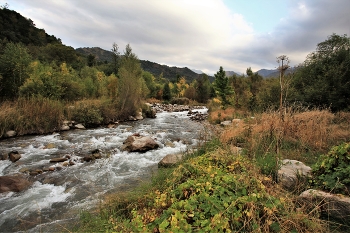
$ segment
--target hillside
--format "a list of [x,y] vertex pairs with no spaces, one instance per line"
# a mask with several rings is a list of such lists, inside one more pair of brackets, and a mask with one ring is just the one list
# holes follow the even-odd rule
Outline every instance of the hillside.
[[[140,60],[141,66],[143,70],[151,73],[155,76],[158,77],[162,74],[164,78],[165,78],[171,81],[175,81],[178,75],[186,78],[187,82],[191,82],[197,78],[203,76],[203,74],[199,74],[186,67],[182,68],[178,67],[171,67],[166,65],[162,65],[157,63],[146,60]],[[102,62],[111,62],[113,53],[98,47],[89,48],[85,47],[86,48],[77,48],[76,51],[82,55],[87,56],[91,54],[95,56],[96,60]],[[214,81],[214,77],[209,76],[210,81]]]
[[0,8],[0,40],[6,42],[22,43],[25,45],[46,46],[49,43],[61,43],[61,40],[52,35],[47,34],[44,29],[40,29],[36,28],[35,24],[31,19],[23,17],[23,16],[15,11],[5,8]]

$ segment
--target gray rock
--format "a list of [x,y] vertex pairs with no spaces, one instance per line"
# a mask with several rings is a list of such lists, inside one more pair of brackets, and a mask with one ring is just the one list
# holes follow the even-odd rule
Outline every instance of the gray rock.
[[128,137],[123,143],[123,145],[121,149],[122,150],[130,152],[145,152],[154,149],[158,148],[159,146],[151,137],[147,136],[141,136],[137,134],[136,134]]
[[315,204],[319,209],[320,207],[321,212],[325,213],[332,218],[341,220],[345,222],[350,222],[350,197],[338,194],[333,194],[313,189],[309,189],[300,194],[298,198],[299,201],[305,204],[311,208],[315,208]]
[[283,187],[289,190],[294,190],[292,189],[296,188],[300,181],[304,180],[305,179],[309,176],[311,172],[311,168],[300,161],[294,160],[285,159],[280,162],[282,162],[281,167],[278,171],[277,178],[278,183],[281,183]]
[[13,137],[17,135],[16,131],[12,130],[9,131],[8,130],[5,134],[5,137]]
[[173,166],[177,163],[183,160],[184,154],[180,153],[178,154],[169,154],[164,157],[158,164],[158,167],[169,167]]
[[85,127],[81,124],[77,124],[73,126],[76,128],[74,129],[85,129]]
[[65,125],[61,126],[60,130],[62,131],[66,131],[70,130],[70,127],[68,125]]
[[228,126],[232,124],[232,122],[230,121],[224,121],[219,124],[223,126]]

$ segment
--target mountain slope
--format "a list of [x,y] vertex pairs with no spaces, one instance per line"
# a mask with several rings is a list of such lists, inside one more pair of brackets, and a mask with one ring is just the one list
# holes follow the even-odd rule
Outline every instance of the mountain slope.
[[[143,70],[151,73],[155,76],[158,77],[162,74],[164,78],[165,78],[173,82],[177,80],[177,76],[185,77],[188,83],[192,82],[194,80],[199,77],[203,76],[203,74],[199,74],[186,67],[182,68],[178,67],[171,67],[146,60],[140,60],[141,66]],[[81,54],[87,56],[91,54],[94,55],[97,61],[106,62],[104,61],[111,62],[113,53],[98,47],[89,48],[85,47],[86,48],[77,48],[76,51]],[[213,81],[214,77],[208,76],[211,81]]]
[[33,21],[24,17],[20,14],[15,11],[5,8],[0,8],[0,40],[5,42],[22,43],[25,45],[46,46],[49,43],[61,43],[61,40],[52,35],[47,34],[44,29],[37,29]]

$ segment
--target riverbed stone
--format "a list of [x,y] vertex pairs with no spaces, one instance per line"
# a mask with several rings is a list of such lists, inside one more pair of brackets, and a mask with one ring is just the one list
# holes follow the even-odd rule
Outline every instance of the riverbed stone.
[[51,149],[56,148],[56,145],[53,143],[49,143],[43,148],[46,149]]
[[75,129],[85,129],[84,125],[80,124],[76,124],[75,126],[74,124]]
[[19,192],[28,189],[29,187],[32,183],[27,180],[23,175],[17,174],[16,175],[6,176],[0,176],[0,193],[7,192]]
[[9,131],[8,130],[5,134],[5,137],[13,137],[17,135],[16,131],[12,130]]
[[50,163],[56,163],[63,162],[69,160],[65,157],[60,157],[56,158],[52,158],[50,161]]
[[67,125],[62,125],[60,129],[62,131],[66,131],[70,130],[70,127]]
[[136,134],[129,136],[123,143],[121,150],[131,152],[145,152],[150,150],[155,149],[159,147],[158,143],[157,143],[149,136],[143,136]]
[[21,156],[18,151],[11,151],[8,155],[10,161],[14,162],[18,161],[21,157]]

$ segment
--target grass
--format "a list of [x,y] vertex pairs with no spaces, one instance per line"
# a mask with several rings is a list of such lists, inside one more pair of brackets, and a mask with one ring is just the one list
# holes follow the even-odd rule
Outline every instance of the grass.
[[21,98],[14,102],[3,102],[0,107],[2,110],[0,114],[0,135],[4,135],[8,130],[15,130],[18,135],[31,134],[43,134],[51,132],[58,130],[64,118],[64,107],[61,102],[44,98],[31,98],[27,99]]
[[245,157],[235,154],[217,140],[210,142],[207,148],[190,157],[178,166],[170,170],[162,170],[153,177],[152,183],[129,193],[114,195],[110,196],[100,207],[96,216],[85,212],[82,216],[82,226],[77,232],[95,232],[99,231],[116,232],[190,232],[194,231],[209,232],[326,232],[325,223],[316,216],[308,213],[303,207],[297,206],[293,195],[280,188],[271,178],[260,173],[259,169]]
[[[253,118],[247,117],[238,122],[220,130],[217,138],[205,144],[176,167],[169,169],[162,169],[155,174],[151,182],[133,191],[110,195],[107,199],[97,210],[95,214],[83,213],[82,218],[82,225],[78,232],[90,231],[125,232],[190,232],[194,231],[205,232],[327,232],[340,230],[342,225],[321,218],[321,205],[316,203],[311,209],[298,201],[297,197],[301,191],[305,190],[307,183],[301,183],[298,192],[289,192],[283,189],[276,183],[274,178],[279,167],[278,160],[286,158],[299,160],[310,165],[315,163],[319,156],[327,151],[334,145],[350,140],[350,113],[340,113],[334,114],[326,110],[302,110],[288,109],[282,121],[279,112],[274,111],[258,114]],[[211,113],[213,117],[221,113],[225,119],[246,115],[229,109],[223,110],[217,109]],[[237,145],[244,148],[242,156],[234,152]],[[215,122],[216,118],[210,118]]]

